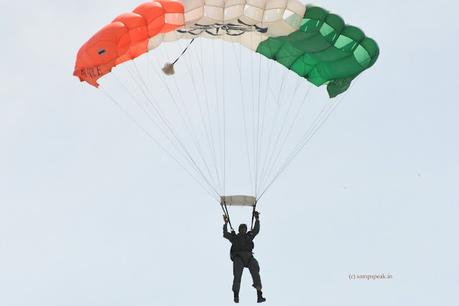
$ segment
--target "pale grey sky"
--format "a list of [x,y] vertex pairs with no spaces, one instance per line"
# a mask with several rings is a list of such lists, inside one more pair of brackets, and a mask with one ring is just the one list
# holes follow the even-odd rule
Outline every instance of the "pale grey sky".
[[[0,104],[0,300],[1,306],[231,305],[232,265],[228,257],[229,245],[222,239],[220,208],[174,163],[97,91],[81,84],[72,75],[76,51],[87,38],[119,13],[131,10],[139,1],[2,1],[1,35]],[[343,16],[348,23],[358,25],[379,43],[381,54],[375,66],[360,78],[326,125],[267,194],[261,209],[262,230],[256,241],[256,256],[260,262],[264,291],[271,305],[370,305],[458,306],[459,267],[458,259],[459,173],[458,107],[455,91],[459,84],[457,4],[453,1],[323,1],[313,2]],[[347,276],[353,273],[369,274],[390,273],[394,279],[374,281],[350,281]],[[255,297],[247,271],[243,276],[241,304],[255,303]]]

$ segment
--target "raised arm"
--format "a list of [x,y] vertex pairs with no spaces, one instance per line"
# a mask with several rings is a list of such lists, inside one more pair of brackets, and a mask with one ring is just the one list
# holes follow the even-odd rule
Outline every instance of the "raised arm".
[[254,215],[256,221],[255,222],[253,229],[250,233],[251,233],[252,239],[259,233],[260,229],[259,213],[257,212],[255,212]]
[[257,219],[254,224],[254,227],[252,231],[251,232],[254,239],[255,237],[259,232],[260,230],[260,221]]
[[227,224],[226,222],[223,226],[223,237],[229,240],[230,240],[231,235],[228,231],[227,228]]
[[228,220],[224,215],[223,235],[223,237],[231,241],[231,236],[232,236],[230,232],[229,233],[227,228],[228,224]]

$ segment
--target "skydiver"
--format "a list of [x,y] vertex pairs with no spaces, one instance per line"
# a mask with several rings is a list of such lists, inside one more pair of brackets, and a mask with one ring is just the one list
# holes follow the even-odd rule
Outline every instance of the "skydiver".
[[227,239],[231,242],[230,257],[233,262],[233,283],[232,288],[234,295],[234,302],[239,303],[239,292],[241,279],[244,267],[248,268],[252,277],[253,282],[253,286],[257,291],[257,303],[261,303],[267,300],[262,295],[262,286],[259,272],[260,270],[259,265],[253,254],[254,245],[253,240],[259,232],[260,228],[259,213],[254,211],[255,223],[253,230],[247,232],[247,224],[240,224],[238,230],[238,235],[234,231],[228,232],[227,226],[229,221],[226,215],[224,216],[223,237]]

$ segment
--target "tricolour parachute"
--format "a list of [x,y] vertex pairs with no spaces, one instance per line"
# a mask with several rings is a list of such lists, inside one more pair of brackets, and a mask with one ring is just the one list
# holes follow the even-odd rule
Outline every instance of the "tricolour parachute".
[[[214,37],[235,41],[278,62],[307,79],[317,86],[328,83],[329,96],[333,97],[346,90],[357,75],[374,64],[378,56],[378,48],[375,42],[356,27],[345,25],[344,21],[338,16],[318,7],[308,7],[296,0],[197,0],[169,1],[144,2],[131,13],[120,15],[90,39],[79,51],[74,74],[84,81],[97,86],[97,79],[110,72],[113,67],[128,60],[133,59],[154,48],[163,42],[199,36]],[[234,36],[242,36],[242,39],[234,40]],[[262,33],[252,38],[254,33]]]
[[[81,80],[98,87],[101,80],[106,82],[104,92],[150,137],[183,166],[201,185],[221,202],[244,205],[255,203],[317,131],[337,105],[328,101],[316,106],[313,98],[311,109],[304,112],[305,101],[310,100],[310,83],[316,86],[327,85],[328,97],[334,97],[346,91],[357,76],[375,63],[379,53],[378,45],[358,28],[345,24],[342,18],[319,7],[307,6],[296,0],[192,0],[172,1],[164,0],[144,2],[131,12],[119,16],[89,39],[78,52],[74,74]],[[239,180],[241,171],[249,173],[251,189],[246,197],[228,196],[226,190],[228,174],[242,163],[240,158],[235,158],[229,167],[227,162],[233,155],[232,148],[235,155],[244,150],[247,154],[247,163],[235,177]],[[159,67],[173,57],[177,59],[163,68]],[[117,95],[120,88],[124,88],[125,96]],[[180,72],[174,73],[174,65],[180,65]],[[185,63],[176,63],[182,55]]]

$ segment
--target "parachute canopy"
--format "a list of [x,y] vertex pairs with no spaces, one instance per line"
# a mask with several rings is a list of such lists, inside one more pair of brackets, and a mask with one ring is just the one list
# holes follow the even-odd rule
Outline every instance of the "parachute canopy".
[[124,62],[138,57],[165,42],[198,37],[218,38],[236,42],[275,61],[308,80],[317,86],[327,84],[327,89],[330,97],[334,97],[348,89],[352,80],[363,71],[373,65],[378,57],[379,51],[377,44],[357,27],[346,25],[342,18],[319,7],[307,6],[296,0],[160,0],[142,3],[130,13],[120,15],[94,35],[78,52],[74,75],[94,86],[98,86],[98,79],[111,72],[112,68]]
[[[80,80],[97,87],[113,102],[162,149],[190,174],[228,213],[226,206],[255,206],[266,191],[318,131],[342,99],[328,99],[346,91],[357,76],[376,62],[379,52],[377,44],[357,27],[346,25],[342,18],[319,7],[308,6],[296,0],[159,0],[142,3],[131,12],[120,15],[93,36],[78,51],[74,73]],[[323,85],[327,87],[327,93],[321,88],[310,90]],[[228,196],[228,194],[246,194],[249,196]]]

